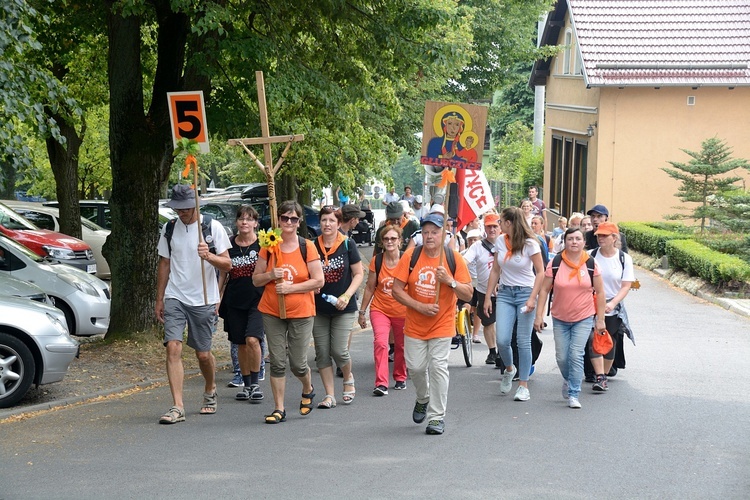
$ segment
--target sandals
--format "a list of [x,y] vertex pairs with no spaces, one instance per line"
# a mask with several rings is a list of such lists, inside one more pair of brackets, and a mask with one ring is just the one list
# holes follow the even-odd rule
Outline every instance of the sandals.
[[172,406],[159,420],[159,424],[173,424],[185,421],[185,414],[184,409],[176,406]]
[[335,397],[332,395],[326,395],[324,398],[317,406],[320,409],[328,409],[335,408],[337,404]]
[[343,382],[344,386],[351,386],[353,390],[349,391],[342,391],[342,403],[348,405],[352,403],[356,395],[355,382],[353,375],[348,379]]
[[212,393],[203,393],[203,403],[199,412],[199,414],[204,415],[212,415],[216,413],[217,407],[217,395],[215,391]]
[[299,411],[301,415],[306,416],[310,414],[314,407],[313,404],[313,399],[315,395],[314,390],[314,386],[308,394],[302,393],[301,398],[302,398],[300,402]]
[[286,410],[281,410],[276,409],[269,415],[265,415],[265,424],[275,424],[286,421]]

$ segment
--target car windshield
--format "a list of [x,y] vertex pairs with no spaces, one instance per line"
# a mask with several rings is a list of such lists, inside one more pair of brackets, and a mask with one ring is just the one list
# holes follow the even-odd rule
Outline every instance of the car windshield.
[[0,235],[0,246],[3,246],[11,250],[16,253],[25,255],[28,258],[36,262],[43,262],[45,259],[36,254],[24,246],[7,237]]
[[38,228],[8,207],[0,203],[0,225],[9,230],[38,230]]

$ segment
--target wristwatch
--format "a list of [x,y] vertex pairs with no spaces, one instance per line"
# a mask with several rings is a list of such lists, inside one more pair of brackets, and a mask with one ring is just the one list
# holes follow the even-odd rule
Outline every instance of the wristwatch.
[[457,287],[457,283],[454,279],[450,284],[450,286],[453,290],[454,289]]

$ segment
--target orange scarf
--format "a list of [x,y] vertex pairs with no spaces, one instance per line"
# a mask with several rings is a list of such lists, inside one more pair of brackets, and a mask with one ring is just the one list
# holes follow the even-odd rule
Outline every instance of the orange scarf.
[[329,255],[333,255],[341,244],[348,238],[338,230],[336,239],[333,244],[327,252],[323,239],[323,235],[318,236],[318,242],[324,257],[324,265],[328,266],[328,259]]
[[577,276],[579,284],[581,284],[581,267],[585,266],[586,262],[590,257],[587,252],[583,251],[579,260],[578,265],[568,258],[567,251],[563,250],[561,254],[562,259],[569,268],[573,269],[569,275],[569,280],[572,280],[573,276]]
[[504,262],[505,261],[509,260],[512,255],[512,251],[511,242],[509,235],[507,234],[508,233],[504,234],[504,239],[507,252],[504,258]]

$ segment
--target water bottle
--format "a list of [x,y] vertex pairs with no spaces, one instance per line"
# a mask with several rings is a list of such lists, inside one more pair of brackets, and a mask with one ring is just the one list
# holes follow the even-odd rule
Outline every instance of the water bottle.
[[321,297],[321,298],[327,302],[335,306],[338,302],[338,298],[334,296],[323,293],[322,292]]

